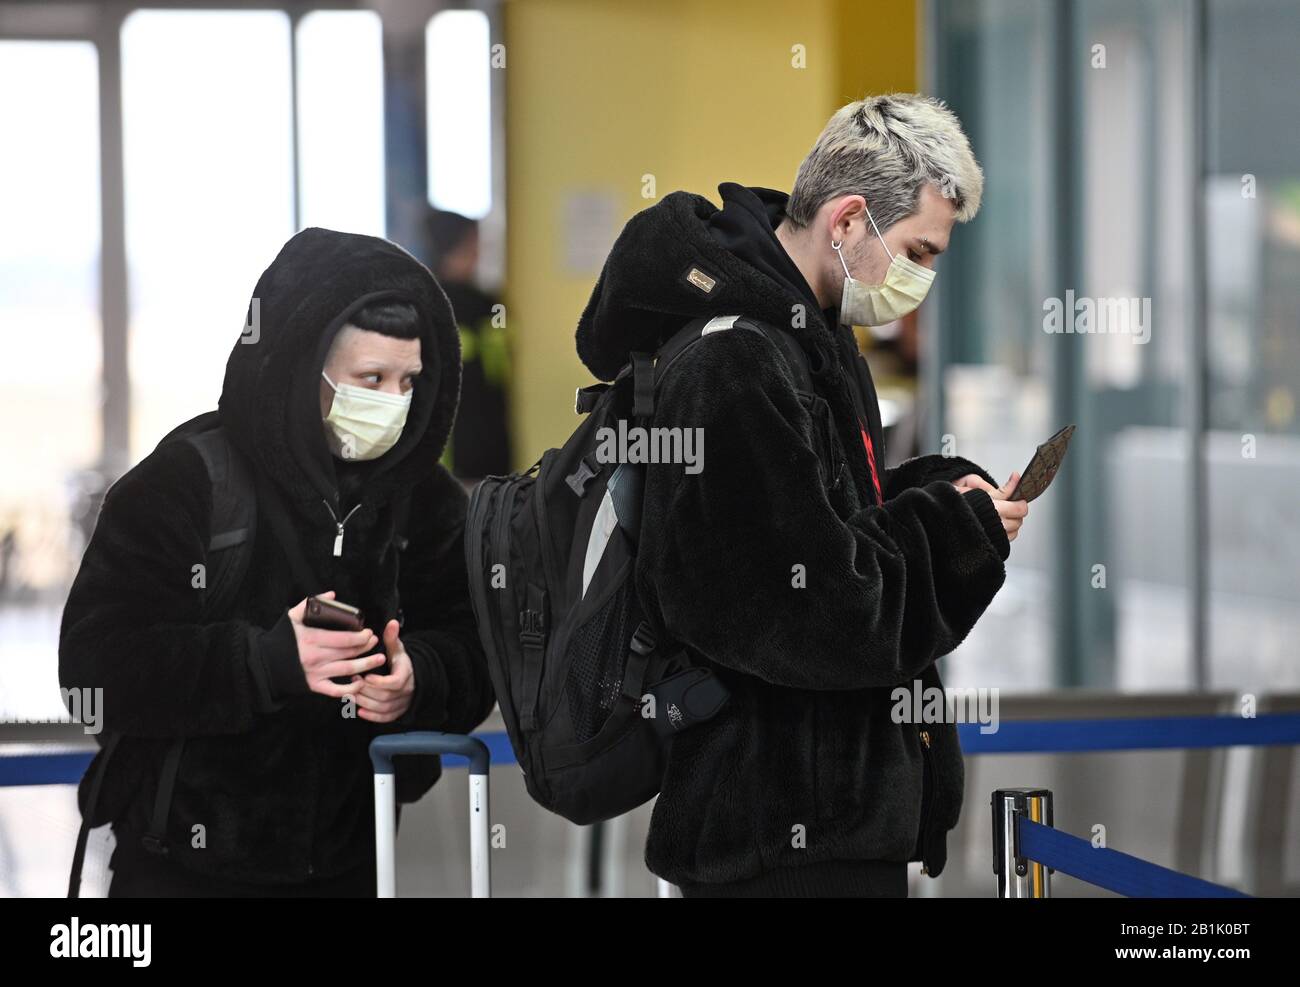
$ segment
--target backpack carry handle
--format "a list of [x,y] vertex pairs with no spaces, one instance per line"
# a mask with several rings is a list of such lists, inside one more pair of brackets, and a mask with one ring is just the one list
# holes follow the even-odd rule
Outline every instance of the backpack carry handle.
[[471,835],[471,896],[477,898],[490,896],[488,772],[490,761],[489,749],[484,742],[475,737],[426,731],[381,735],[372,740],[369,748],[375,778],[377,897],[396,898],[396,807],[393,757],[400,755],[459,755],[469,759],[469,808]]

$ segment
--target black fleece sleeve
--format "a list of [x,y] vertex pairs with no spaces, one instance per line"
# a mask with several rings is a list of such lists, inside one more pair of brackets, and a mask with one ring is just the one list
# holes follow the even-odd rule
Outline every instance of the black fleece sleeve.
[[833,691],[893,685],[915,676],[962,641],[1004,581],[1005,531],[987,524],[985,505],[944,481],[928,482],[842,520],[831,507],[819,474],[809,417],[798,402],[789,375],[764,338],[735,330],[704,339],[663,386],[654,425],[703,429],[704,467],[693,476],[677,465],[648,470],[638,584],[659,610],[670,633],[714,662],[785,687]]
[[269,630],[253,629],[248,657],[250,667],[257,687],[260,710],[264,712],[276,711],[284,706],[287,700],[295,696],[307,695],[311,692],[299,656],[296,636],[287,610]]
[[964,476],[974,473],[995,487],[999,484],[983,469],[972,461],[961,457],[934,454],[914,457],[893,468],[885,470],[883,489],[884,500],[892,499],[904,490],[942,480],[954,482]]
[[[940,481],[952,483],[965,476],[975,474],[995,487],[999,484],[981,467],[969,460],[961,457],[934,454],[915,457],[885,471],[884,496],[887,502],[906,490]],[[991,498],[986,492],[977,489],[965,492],[969,504],[984,525],[991,541],[1004,561],[1009,557],[1010,544]]]
[[495,700],[470,600],[463,544],[467,497],[462,485],[440,465],[413,491],[408,532],[409,545],[402,555],[399,588],[404,624],[401,637],[414,669],[415,693],[410,709],[395,723],[402,728],[469,733],[489,715]]
[[251,729],[256,715],[275,706],[252,666],[267,630],[242,620],[202,621],[203,590],[196,566],[205,566],[210,508],[209,482],[201,458],[187,443],[175,442],[154,452],[110,488],[65,606],[59,642],[59,678],[63,688],[102,688],[105,728],[127,735],[161,738],[241,733]]

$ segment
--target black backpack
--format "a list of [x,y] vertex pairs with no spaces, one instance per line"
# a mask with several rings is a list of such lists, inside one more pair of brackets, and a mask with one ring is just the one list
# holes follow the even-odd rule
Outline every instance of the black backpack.
[[[212,508],[203,609],[204,620],[219,620],[234,607],[236,595],[248,571],[257,519],[255,482],[249,465],[221,429],[217,411],[195,417],[170,432],[160,441],[159,447],[173,441],[187,441],[199,452],[206,466],[212,488]],[[169,746],[162,765],[150,825],[142,841],[148,852],[166,855],[166,825],[184,743],[181,737]],[[88,836],[108,764],[121,739],[120,733],[105,733],[102,748],[91,769],[95,772],[88,795],[86,811],[78,835],[69,881],[68,897],[78,897]]]
[[805,408],[826,403],[814,394],[806,353],[788,332],[743,316],[693,319],[653,354],[635,353],[612,384],[600,383],[578,389],[575,411],[588,417],[561,448],[548,450],[527,472],[485,478],[472,493],[466,525],[466,553],[472,600],[498,703],[529,793],[541,805],[581,825],[612,818],[641,805],[659,792],[670,738],[681,730],[697,728],[715,716],[729,699],[726,688],[709,668],[696,664],[642,611],[634,580],[646,464],[600,462],[596,456],[602,430],[630,426],[653,427],[655,395],[665,379],[707,336],[720,331],[751,331],[769,340],[788,365]]

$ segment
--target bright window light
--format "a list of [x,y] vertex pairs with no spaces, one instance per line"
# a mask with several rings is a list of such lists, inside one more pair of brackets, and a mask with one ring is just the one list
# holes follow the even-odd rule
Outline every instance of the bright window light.
[[[7,572],[15,587],[57,585],[77,560],[64,554],[67,507],[63,496],[71,473],[92,466],[99,452],[101,323],[99,307],[100,202],[97,52],[92,44],[84,42],[0,41],[0,197],[0,333],[6,353],[0,368],[0,464],[0,534],[17,527],[19,573]],[[6,647],[0,645],[0,713],[4,708]],[[23,660],[20,646],[13,654],[16,669]]]
[[151,449],[168,430],[191,416],[216,407],[228,354],[241,337],[253,285],[293,230],[293,171],[289,18],[280,11],[187,11],[137,10],[126,19],[122,29],[123,102],[127,248],[130,279],[129,356],[132,393],[132,451],[135,459]]
[[456,10],[439,13],[430,20],[426,32],[429,192],[429,201],[438,208],[456,211],[472,218],[482,218],[491,208],[492,195],[489,21],[485,14],[477,11]]
[[297,29],[298,51],[297,63],[300,202],[300,222],[303,227],[314,226],[381,236],[385,234],[382,26],[379,15],[372,11],[317,11],[304,16]]

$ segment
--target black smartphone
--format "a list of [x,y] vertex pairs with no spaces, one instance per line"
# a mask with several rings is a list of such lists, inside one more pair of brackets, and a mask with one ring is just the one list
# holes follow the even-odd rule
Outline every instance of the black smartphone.
[[[303,619],[304,626],[333,630],[360,631],[364,626],[364,615],[359,608],[336,600],[330,600],[317,597],[309,597]],[[364,674],[380,674],[385,675],[391,673],[391,661],[386,654],[381,640],[377,648],[367,654],[384,653],[386,662]],[[344,686],[350,682],[350,678],[342,677],[331,677],[331,681]]]
[[360,608],[338,601],[314,596],[308,598],[303,619],[304,626],[322,629],[358,631],[364,627],[364,616]]
[[1009,495],[1008,500],[1032,501],[1043,493],[1051,483],[1058,471],[1068,449],[1070,440],[1076,428],[1073,423],[1063,428],[1042,444],[1038,448],[1023,472],[1015,490]]

